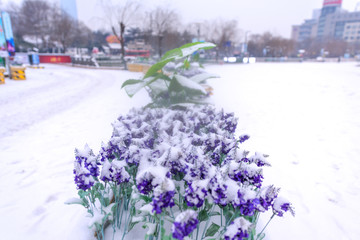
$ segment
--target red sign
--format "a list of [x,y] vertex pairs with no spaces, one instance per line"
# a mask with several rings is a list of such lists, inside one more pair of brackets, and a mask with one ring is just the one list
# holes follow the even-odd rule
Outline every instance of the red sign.
[[323,6],[336,5],[340,5],[342,4],[342,0],[324,0],[323,5]]
[[71,63],[71,57],[68,55],[61,55],[53,54],[55,55],[47,54],[42,54],[44,55],[39,54],[40,62],[41,63]]

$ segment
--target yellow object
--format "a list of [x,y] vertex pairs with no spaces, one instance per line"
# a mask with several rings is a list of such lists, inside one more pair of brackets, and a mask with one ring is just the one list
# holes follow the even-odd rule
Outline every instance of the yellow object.
[[37,69],[44,69],[44,66],[33,66],[31,65],[27,67],[30,67],[28,68]]
[[25,67],[15,67],[11,66],[10,69],[10,73],[11,79],[16,80],[26,80],[25,69]]
[[0,71],[0,84],[4,84],[5,82],[5,78],[4,71],[5,73],[5,68],[2,68],[1,66]]
[[128,65],[127,63],[128,70],[132,72],[141,72],[146,73],[147,71],[151,66],[146,64],[139,64],[133,63],[129,63]]

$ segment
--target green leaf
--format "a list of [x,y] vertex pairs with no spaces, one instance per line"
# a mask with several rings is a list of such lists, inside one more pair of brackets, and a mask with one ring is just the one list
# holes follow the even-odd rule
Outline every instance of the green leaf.
[[128,232],[130,232],[136,224],[140,223],[138,222],[131,222],[128,227],[127,233]]
[[190,80],[191,80],[197,83],[201,83],[210,78],[219,78],[219,76],[214,74],[208,73],[200,73],[202,74],[198,74],[190,78]]
[[155,64],[150,67],[149,70],[148,70],[143,78],[144,79],[145,79],[152,76],[162,69],[167,63],[173,60],[173,58],[170,58],[166,59]]
[[121,88],[123,88],[128,85],[132,85],[140,83],[144,82],[142,81],[144,80],[129,79],[130,80],[126,80],[122,85]]
[[200,222],[208,220],[209,217],[207,211],[204,209],[200,211],[198,215],[198,218],[199,222]]
[[169,89],[168,87],[169,92],[180,92],[184,90],[182,86],[177,80],[175,77],[171,80],[170,84]]
[[209,217],[221,215],[219,212],[212,212],[208,214]]
[[144,195],[140,195],[140,199],[144,200],[146,204],[147,203],[148,203],[152,201],[152,198]]
[[184,61],[184,66],[183,64],[184,68],[185,69],[189,69],[190,67],[190,63],[186,58]]
[[218,231],[220,228],[220,226],[214,223],[210,224],[212,225],[207,229],[205,236],[206,237],[210,236],[210,237],[214,236],[217,231],[218,233]]
[[182,52],[180,48],[176,48],[166,52],[163,56],[160,61],[165,61],[169,59],[174,60],[175,60],[182,57]]
[[174,75],[174,76],[179,84],[184,88],[186,88],[193,91],[206,95],[207,93],[203,86],[195,82],[190,80],[190,79],[180,75]]
[[257,240],[261,240],[265,238],[265,233],[260,234],[262,235],[258,234],[257,236]]
[[180,49],[182,52],[182,57],[186,57],[191,55],[195,52],[201,49],[210,49],[215,47],[216,45],[212,43],[206,42],[197,42],[193,43],[189,43],[184,45],[180,47]]
[[[123,84],[123,87],[125,87],[125,90],[129,97],[131,97],[133,96],[144,87],[145,87],[146,84],[147,83],[142,80],[128,80]],[[125,85],[124,85],[125,83],[127,84]],[[132,82],[127,82],[130,81]]]
[[85,199],[73,198],[71,199],[67,199],[69,200],[65,201],[65,204],[70,205],[75,204],[79,204],[84,206],[85,204],[84,200],[87,200]]

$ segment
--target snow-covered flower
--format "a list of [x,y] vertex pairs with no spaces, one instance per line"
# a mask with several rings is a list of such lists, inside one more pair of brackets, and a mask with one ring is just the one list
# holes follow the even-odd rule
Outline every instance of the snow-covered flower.
[[154,176],[149,172],[145,172],[139,177],[137,177],[137,187],[140,193],[147,195],[148,194],[153,190],[154,186],[152,185],[152,181],[154,178]]
[[99,176],[98,159],[94,154],[92,150],[87,146],[86,144],[83,150],[75,149],[75,157],[74,168],[73,172],[75,176],[74,180],[76,184],[78,189],[86,190],[90,188],[94,185],[95,179]]
[[182,212],[176,217],[174,222],[172,226],[172,237],[179,240],[182,240],[187,236],[196,228],[198,223],[197,214],[194,210],[189,209],[187,210]]
[[262,211],[268,210],[271,205],[272,207],[272,205],[274,201],[277,197],[280,189],[275,187],[271,185],[272,186],[268,186],[261,189],[259,196],[260,205],[258,205],[258,210],[264,212]]
[[282,217],[284,213],[288,211],[294,216],[295,214],[295,212],[290,202],[284,198],[283,197],[280,197],[276,198],[273,204],[273,212],[278,216]]
[[247,187],[243,187],[238,189],[237,195],[233,201],[233,205],[239,208],[242,216],[252,216],[255,212],[256,209],[257,211],[257,207],[260,203],[259,199],[256,196],[256,192],[251,189],[252,188]]
[[225,183],[220,175],[221,174],[217,174],[212,178],[211,178],[209,186],[209,190],[213,199],[214,203],[217,204],[224,206],[227,205],[228,201],[227,196],[227,190],[228,186]]
[[127,165],[125,161],[122,161],[114,160],[110,163],[107,159],[103,164],[103,167],[101,173],[100,179],[106,182],[111,181],[115,183],[120,184],[124,182],[128,182],[130,180],[130,176],[128,172],[127,172],[125,168]]
[[250,136],[246,134],[242,135],[239,137],[239,143],[243,143],[244,142],[250,138]]
[[254,164],[244,164],[238,166],[240,167],[236,169],[229,173],[230,178],[231,178],[236,181],[246,185],[253,185],[259,188],[261,187],[262,183],[263,176],[263,172],[261,168],[258,167]]
[[174,200],[173,198],[175,194],[175,186],[172,180],[167,178],[165,178],[165,180],[158,186],[154,189],[154,195],[152,203],[153,209],[152,211],[158,213],[156,214],[161,214],[163,208],[172,207],[176,204],[174,204]]
[[251,224],[249,221],[242,217],[239,217],[234,220],[232,224],[228,226],[226,231],[224,235],[224,239],[227,240],[239,240],[246,239],[249,235]]
[[207,195],[208,192],[207,189],[208,180],[205,180],[201,181],[195,181],[189,184],[189,185],[185,192],[185,200],[188,206],[192,207],[196,206],[194,207],[200,208],[203,204]]

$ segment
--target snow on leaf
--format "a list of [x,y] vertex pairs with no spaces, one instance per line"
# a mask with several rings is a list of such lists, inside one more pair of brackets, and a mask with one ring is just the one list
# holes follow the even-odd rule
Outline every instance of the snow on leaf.
[[204,94],[206,94],[207,93],[205,89],[199,84],[195,82],[190,80],[190,79],[180,75],[174,75],[174,76],[180,85],[186,88],[202,92]]
[[202,43],[198,42],[197,43],[193,43],[187,44],[181,47],[180,48],[182,52],[183,57],[184,57],[188,56],[201,49],[210,49],[216,46],[215,44],[207,42]]
[[204,72],[205,73],[198,74],[190,78],[190,80],[191,80],[197,83],[200,83],[210,78],[219,78],[219,76],[218,75]]

